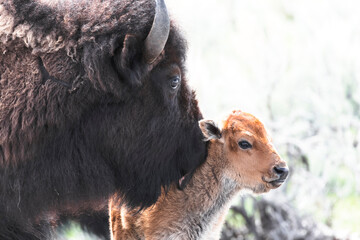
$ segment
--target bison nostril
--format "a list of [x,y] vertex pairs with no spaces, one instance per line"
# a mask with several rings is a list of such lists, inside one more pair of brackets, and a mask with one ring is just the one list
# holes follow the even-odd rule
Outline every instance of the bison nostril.
[[278,175],[279,175],[280,178],[285,179],[287,177],[289,170],[287,167],[281,167],[275,166],[274,168],[274,172]]

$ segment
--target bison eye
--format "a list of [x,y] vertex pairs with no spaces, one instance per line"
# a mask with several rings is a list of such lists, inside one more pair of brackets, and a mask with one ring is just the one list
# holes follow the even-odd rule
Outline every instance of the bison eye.
[[245,140],[241,140],[238,144],[240,147],[241,148],[245,150],[248,149],[252,148],[252,146],[249,142]]
[[180,83],[181,80],[179,76],[177,76],[170,79],[170,84],[171,88],[175,90],[176,89],[179,87]]

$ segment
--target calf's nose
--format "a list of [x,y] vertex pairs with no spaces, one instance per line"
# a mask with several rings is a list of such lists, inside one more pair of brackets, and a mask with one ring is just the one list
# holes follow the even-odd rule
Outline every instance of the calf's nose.
[[284,178],[285,180],[288,175],[289,171],[288,167],[284,167],[276,166],[274,167],[274,171],[279,177],[279,179],[283,180]]

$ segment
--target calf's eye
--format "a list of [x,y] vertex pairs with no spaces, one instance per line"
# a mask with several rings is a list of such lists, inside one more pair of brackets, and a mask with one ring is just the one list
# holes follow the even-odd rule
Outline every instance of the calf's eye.
[[175,90],[176,89],[180,86],[180,82],[181,80],[179,76],[177,76],[170,79],[170,87]]
[[248,149],[252,148],[252,146],[249,142],[245,140],[242,140],[238,142],[238,144],[240,147],[240,148],[245,150]]

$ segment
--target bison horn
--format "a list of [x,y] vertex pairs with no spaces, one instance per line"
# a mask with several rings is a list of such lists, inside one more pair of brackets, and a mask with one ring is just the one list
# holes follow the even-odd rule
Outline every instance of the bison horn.
[[170,29],[170,20],[168,15],[166,6],[163,0],[156,0],[156,7],[154,20],[150,31],[148,35],[145,40],[145,58],[146,62],[150,64],[154,62],[156,58],[160,55],[164,48],[168,38]]

